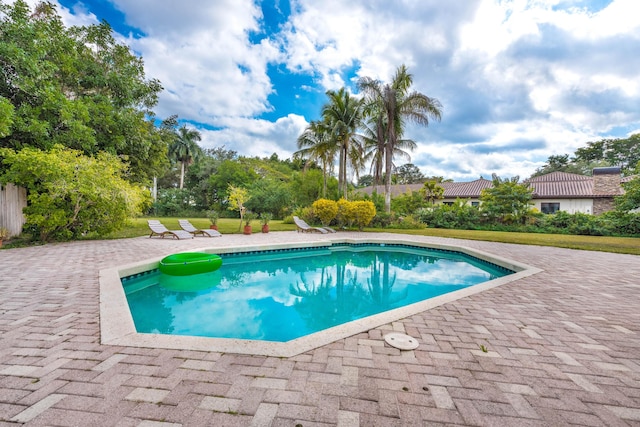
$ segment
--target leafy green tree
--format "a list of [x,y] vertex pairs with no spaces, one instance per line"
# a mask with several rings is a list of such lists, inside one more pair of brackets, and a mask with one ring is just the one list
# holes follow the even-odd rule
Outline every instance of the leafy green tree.
[[397,180],[397,184],[411,184],[424,183],[425,177],[418,167],[411,163],[407,163],[396,168],[395,173]]
[[332,142],[337,149],[339,156],[338,183],[340,194],[346,199],[348,190],[347,170],[349,165],[356,174],[362,168],[363,150],[360,136],[356,133],[362,122],[362,100],[350,95],[344,87],[337,91],[326,91],[330,101],[322,107],[322,115],[324,123],[328,127]]
[[530,208],[531,204],[533,189],[527,185],[518,183],[519,177],[515,176],[510,179],[502,179],[493,173],[492,178],[493,187],[482,189],[480,198],[482,211],[486,213],[489,218],[503,222],[518,222],[524,220]]
[[635,169],[635,177],[629,181],[623,184],[625,194],[616,198],[615,202],[616,204],[616,210],[624,212],[640,208],[640,160]]
[[280,218],[283,214],[283,210],[291,205],[291,195],[287,184],[281,180],[268,177],[254,181],[248,190],[249,194],[249,198],[246,204],[246,208],[252,211],[260,214],[267,213]]
[[95,234],[102,236],[123,227],[129,218],[138,215],[149,202],[150,196],[147,191],[124,180],[126,167],[118,157],[104,152],[94,157],[84,156],[80,151],[67,149],[61,146],[55,146],[47,152],[36,148],[26,147],[19,151],[6,148],[0,149],[0,156],[6,171],[0,177],[0,181],[4,183],[11,182],[26,188],[28,192],[28,206],[23,210],[26,217],[25,228],[33,230],[41,241],[64,240]]
[[212,193],[213,203],[223,209],[229,196],[229,185],[236,187],[249,188],[259,177],[253,169],[247,167],[238,160],[225,160],[219,166],[216,173],[209,177],[210,189]]
[[427,127],[430,119],[440,120],[442,106],[438,100],[415,91],[410,91],[413,80],[405,65],[401,65],[397,70],[392,82],[388,84],[383,84],[379,81],[365,76],[359,80],[358,85],[364,94],[366,104],[365,113],[375,118],[377,124],[385,129],[384,140],[385,188],[385,209],[389,214],[391,205],[391,180],[393,165],[393,157],[400,141],[410,148],[416,145],[412,141],[402,140],[407,120]]
[[127,179],[138,182],[148,182],[165,166],[154,157],[166,155],[166,141],[155,126],[152,108],[156,105],[158,93],[163,89],[156,79],[145,79],[143,60],[133,54],[127,46],[117,42],[107,22],[92,26],[65,28],[52,3],[45,2],[38,4],[32,11],[24,0],[18,0],[11,5],[0,3],[0,99],[8,100],[14,108],[10,117],[0,111],[0,123],[11,117],[8,128],[0,132],[0,147],[19,149],[26,147],[48,149],[58,144],[92,155],[105,151],[118,155],[131,166]]
[[0,96],[0,137],[6,136],[10,133],[10,129],[13,122],[13,118],[14,108],[10,101],[4,97]]
[[571,159],[570,161],[568,153],[563,155],[553,155],[549,156],[547,162],[541,167],[536,169],[536,171],[530,177],[534,177],[543,175],[554,172],[564,172],[578,174],[583,174],[584,172],[580,165],[576,164]]
[[577,149],[575,153],[575,161],[591,162],[604,161],[609,166],[620,166],[624,175],[630,175],[640,160],[640,132],[623,139],[603,139],[599,141],[589,142],[586,147]]
[[196,141],[201,141],[201,135],[196,129],[189,129],[184,125],[179,128],[174,141],[169,150],[169,154],[181,165],[180,180],[179,188],[183,190],[184,184],[185,169],[195,160],[199,158],[202,154],[202,151]]
[[364,175],[359,177],[358,183],[357,187],[365,187],[372,186],[374,182],[374,178],[373,175],[367,174],[369,175]]

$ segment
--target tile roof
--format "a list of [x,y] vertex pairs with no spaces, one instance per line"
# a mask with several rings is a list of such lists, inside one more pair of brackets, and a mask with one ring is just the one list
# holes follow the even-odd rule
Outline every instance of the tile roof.
[[492,187],[492,181],[482,178],[469,182],[461,182],[457,183],[453,182],[444,182],[440,184],[445,190],[444,193],[444,198],[478,198],[480,195],[483,189]]
[[540,182],[577,181],[587,181],[592,180],[592,177],[588,176],[570,173],[564,172],[551,172],[551,173],[539,176],[534,177],[524,181],[534,183]]
[[[548,198],[583,198],[610,197],[623,194],[622,188],[615,192],[594,194],[594,177],[564,172],[553,172],[548,174],[534,177],[523,182],[528,183],[534,188],[533,198],[543,199]],[[439,184],[444,188],[444,199],[467,198],[479,198],[483,189],[492,187],[492,181],[481,178],[470,182],[444,182]],[[391,185],[391,192],[393,197],[420,190],[424,184]],[[374,187],[359,188],[358,191],[371,195]],[[621,182],[628,182],[636,176],[621,178]],[[377,186],[377,192],[381,195],[384,191],[384,186]]]

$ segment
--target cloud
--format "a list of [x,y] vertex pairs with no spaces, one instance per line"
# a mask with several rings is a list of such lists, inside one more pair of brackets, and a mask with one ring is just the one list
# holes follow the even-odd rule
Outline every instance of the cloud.
[[273,122],[265,120],[246,118],[228,118],[221,122],[223,130],[211,130],[201,129],[202,137],[201,145],[206,148],[225,146],[225,148],[236,151],[242,155],[266,157],[276,152],[280,158],[289,158],[297,149],[296,143],[297,138],[308,124],[302,116],[290,114]]
[[[419,145],[411,160],[426,173],[458,179],[476,179],[479,175],[528,176],[552,154],[570,154],[588,142],[605,137],[626,137],[631,130],[640,129],[640,58],[636,49],[640,42],[640,22],[637,18],[637,0],[502,0],[477,0],[462,2],[425,1],[390,4],[382,0],[325,1],[291,0],[288,9],[249,0],[223,0],[214,2],[182,1],[179,6],[169,0],[111,0],[133,31],[121,36],[144,59],[147,76],[160,79],[165,88],[156,111],[161,118],[175,114],[202,130],[204,146],[224,145],[246,156],[277,154],[282,158],[296,150],[295,141],[309,120],[319,118],[323,92],[345,86],[354,91],[357,79],[363,75],[389,82],[399,64],[406,64],[414,78],[413,89],[440,100],[444,104],[442,122],[432,122],[428,128],[409,126],[406,135]],[[60,11],[67,24],[98,22],[90,0]]]

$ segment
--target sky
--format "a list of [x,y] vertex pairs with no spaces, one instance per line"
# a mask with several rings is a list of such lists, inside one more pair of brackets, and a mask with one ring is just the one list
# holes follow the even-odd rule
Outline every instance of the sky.
[[[159,79],[164,88],[155,111],[160,119],[177,113],[181,122],[202,132],[202,148],[225,147],[241,155],[265,157],[276,153],[283,160],[297,150],[296,140],[311,120],[318,120],[328,91],[345,87],[357,95],[356,81],[363,75],[389,83],[398,66],[405,64],[413,77],[412,89],[439,100],[443,106],[441,122],[431,121],[428,127],[408,125],[404,136],[418,143],[409,160],[425,174],[465,182],[496,173],[499,177],[528,177],[552,155],[573,154],[576,149],[603,138],[623,138],[640,131],[640,12],[639,0],[476,0],[454,1],[428,0],[214,0],[53,0],[66,25],[87,25],[107,20],[118,38],[144,59],[146,77]],[[404,159],[395,159],[396,166],[409,162]]]

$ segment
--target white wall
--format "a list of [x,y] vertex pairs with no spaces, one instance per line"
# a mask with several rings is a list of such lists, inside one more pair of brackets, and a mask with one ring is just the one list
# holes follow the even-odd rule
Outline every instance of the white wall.
[[560,210],[569,213],[573,214],[578,212],[588,214],[593,214],[593,199],[534,199],[535,207],[541,211],[541,203],[560,203]]

